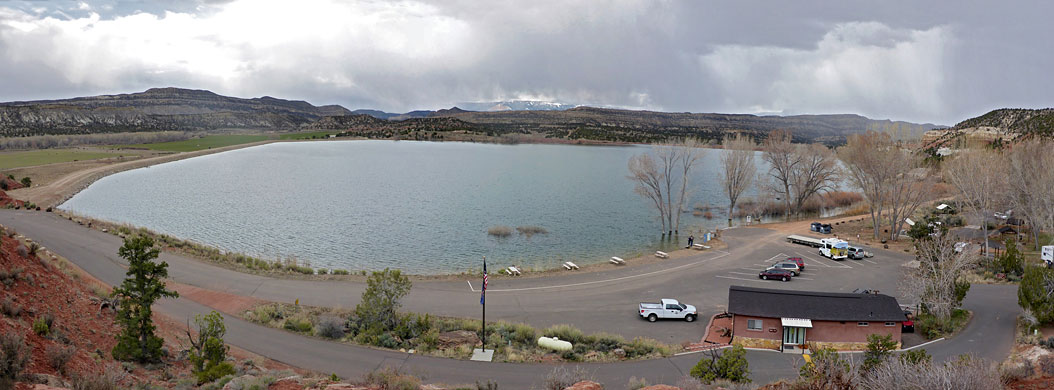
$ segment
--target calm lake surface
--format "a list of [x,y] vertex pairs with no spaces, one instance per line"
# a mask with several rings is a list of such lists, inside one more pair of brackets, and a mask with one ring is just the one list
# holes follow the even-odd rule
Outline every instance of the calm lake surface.
[[[319,142],[276,143],[188,159],[115,174],[98,181],[59,207],[86,216],[139,226],[226,250],[272,259],[294,257],[315,267],[372,270],[392,267],[418,274],[454,273],[479,267],[484,254],[493,268],[516,264],[529,268],[553,268],[568,260],[581,264],[604,261],[611,256],[628,257],[677,246],[661,240],[659,223],[651,206],[633,191],[634,184],[626,176],[629,157],[650,150],[645,146],[509,145],[396,141],[329,141]],[[692,198],[684,207],[708,203],[715,206],[712,221],[684,212],[679,246],[684,246],[689,232],[698,232],[724,224],[724,199],[718,179],[720,150],[706,150],[691,180]],[[488,235],[487,228],[495,226],[543,226],[549,234],[498,238]]]

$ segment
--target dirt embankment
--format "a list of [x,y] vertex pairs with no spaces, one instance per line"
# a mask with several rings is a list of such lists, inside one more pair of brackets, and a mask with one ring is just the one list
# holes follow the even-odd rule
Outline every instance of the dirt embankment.
[[[75,170],[51,182],[14,191],[10,194],[13,198],[32,202],[43,207],[53,207],[62,203],[97,180],[109,175],[123,171],[215,153],[270,143],[274,140],[258,142],[197,151],[169,154],[141,159],[87,167]],[[73,163],[61,163],[52,165],[75,164]]]

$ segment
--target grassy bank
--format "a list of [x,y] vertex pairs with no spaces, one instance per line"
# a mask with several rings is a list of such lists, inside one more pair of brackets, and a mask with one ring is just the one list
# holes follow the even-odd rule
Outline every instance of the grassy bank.
[[284,259],[269,260],[238,253],[225,251],[205,245],[155,232],[145,228],[139,228],[126,224],[115,223],[78,216],[71,213],[61,213],[68,219],[82,225],[97,229],[122,238],[137,234],[151,237],[160,246],[167,251],[175,252],[198,258],[223,267],[241,272],[272,276],[316,276],[336,279],[349,275],[365,275],[365,270],[353,271],[341,269],[314,269],[310,263],[292,257]]
[[263,141],[270,139],[272,137],[265,135],[208,135],[208,136],[180,141],[155,143],[120,145],[115,147],[125,149],[147,149],[160,151],[179,152],[187,152],[242,144]]
[[[364,345],[442,357],[461,359],[469,359],[481,333],[480,320],[413,314],[401,314],[400,325],[390,332],[369,331],[355,316],[352,310],[334,309],[275,303],[258,305],[243,316],[246,320],[279,329],[356,345]],[[487,349],[495,349],[494,362],[528,362],[593,361],[602,362],[667,357],[682,349],[647,338],[626,339],[617,335],[602,333],[587,335],[580,330],[568,325],[557,325],[541,330],[524,324],[495,321],[487,324]],[[557,352],[538,347],[537,340],[541,336],[558,338],[572,343],[574,347],[571,351]]]
[[137,154],[124,152],[90,151],[71,149],[48,149],[46,150],[37,150],[0,153],[0,170],[75,161],[91,160],[114,157],[126,156],[138,156]]

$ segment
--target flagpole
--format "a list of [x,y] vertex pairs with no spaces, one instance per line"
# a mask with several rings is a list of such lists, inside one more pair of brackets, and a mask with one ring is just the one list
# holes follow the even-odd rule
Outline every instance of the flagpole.
[[[486,343],[485,312],[486,314],[485,297],[486,286],[484,283],[483,293],[482,291],[483,296],[482,303],[482,327],[481,325],[482,331],[482,350],[486,352]],[[486,263],[485,256],[483,256],[484,279],[486,276]]]

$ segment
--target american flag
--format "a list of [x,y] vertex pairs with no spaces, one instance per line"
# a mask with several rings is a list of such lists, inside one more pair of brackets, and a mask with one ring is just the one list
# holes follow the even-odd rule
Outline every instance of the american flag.
[[488,283],[488,276],[486,266],[485,257],[483,260],[483,278],[480,303],[483,305],[485,304],[485,293]]

